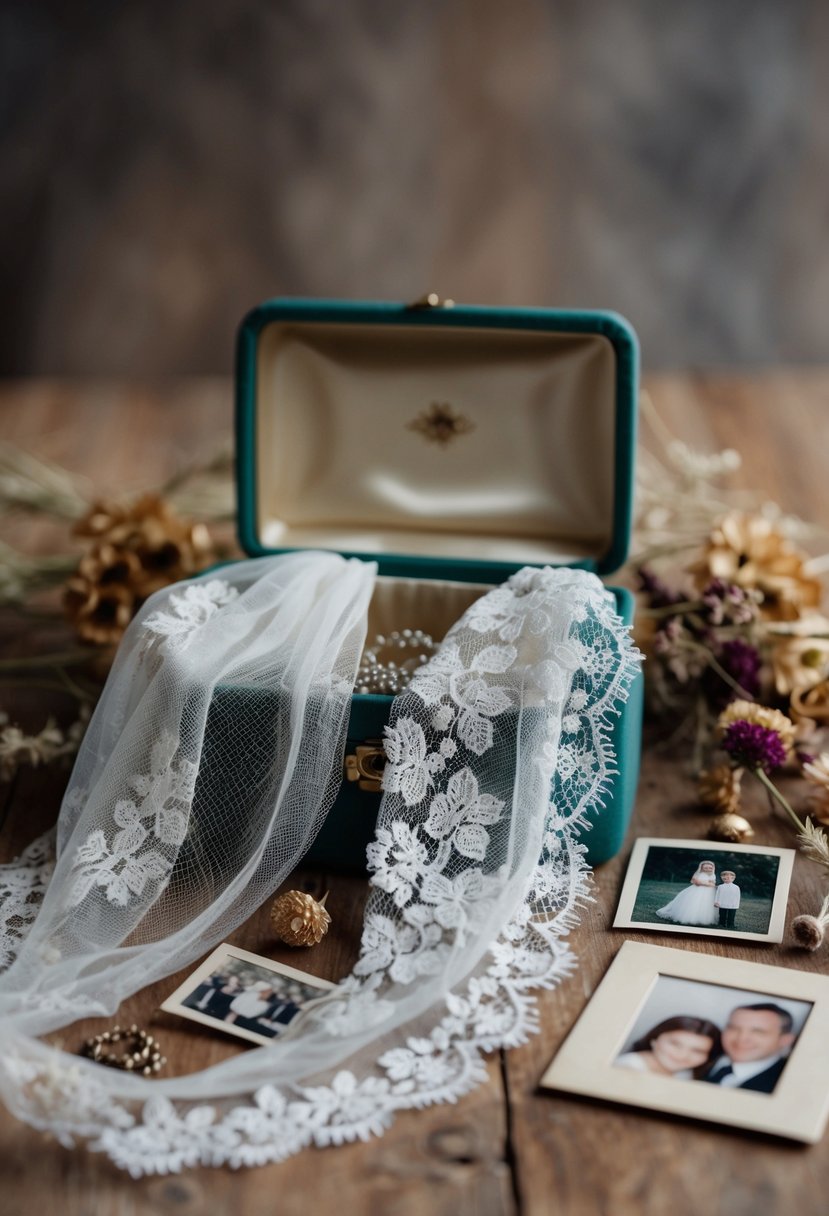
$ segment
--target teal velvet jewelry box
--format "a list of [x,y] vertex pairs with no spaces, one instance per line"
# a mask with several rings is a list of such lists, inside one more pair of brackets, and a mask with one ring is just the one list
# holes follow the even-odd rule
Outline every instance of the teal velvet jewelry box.
[[[377,563],[379,572],[367,635],[421,627],[438,640],[469,603],[524,565],[567,565],[609,574],[625,561],[630,537],[639,353],[634,331],[612,312],[453,306],[431,298],[413,305],[289,299],[268,300],[245,317],[238,335],[236,425],[239,540],[250,557],[299,549],[328,549]],[[307,858],[325,866],[363,869],[379,806],[383,727],[388,719],[392,697],[355,693],[350,717],[342,789]],[[634,802],[640,757],[642,690],[640,676],[612,729],[618,772],[584,839],[592,865],[614,856],[623,840]],[[632,623],[634,599],[626,589],[612,588],[622,620]]]

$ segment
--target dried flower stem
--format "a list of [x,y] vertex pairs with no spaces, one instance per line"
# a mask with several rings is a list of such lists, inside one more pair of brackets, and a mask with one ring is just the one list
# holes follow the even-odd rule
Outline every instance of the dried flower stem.
[[32,657],[0,660],[0,672],[29,669],[52,668],[78,665],[86,663],[95,655],[90,649],[79,650],[55,653]]
[[797,838],[802,851],[811,859],[829,871],[829,839],[823,829],[815,826],[811,819],[801,820],[787,800],[763,771],[754,770],[756,776],[767,788],[772,797],[782,807],[797,829]]
[[721,665],[710,650],[702,644],[686,640],[681,643],[681,648],[704,655],[710,667],[742,700],[753,701],[753,696],[744,689]]
[[762,769],[758,768],[753,770],[755,776],[766,788],[769,794],[784,810],[796,828],[799,836],[804,836],[805,826],[788,801]]
[[686,613],[701,611],[705,606],[700,600],[688,600],[667,605],[657,608],[642,607],[637,611],[642,617],[650,619],[658,619]]

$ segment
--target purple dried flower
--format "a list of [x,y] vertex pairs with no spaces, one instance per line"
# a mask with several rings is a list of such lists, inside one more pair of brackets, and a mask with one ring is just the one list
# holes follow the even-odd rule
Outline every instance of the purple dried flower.
[[759,695],[760,687],[759,675],[761,667],[761,658],[756,647],[740,639],[733,639],[724,643],[718,655],[719,663],[724,669],[750,697],[755,698]]
[[648,598],[650,607],[659,609],[683,602],[686,597],[681,593],[673,591],[648,567],[643,566],[636,571],[640,581],[640,590],[644,592]]
[[735,584],[728,583],[716,577],[703,590],[701,598],[706,609],[709,624],[715,627],[727,623],[742,625],[750,623],[757,615],[756,603],[750,594],[743,588]]
[[767,774],[780,767],[787,761],[787,750],[778,731],[742,719],[733,722],[727,727],[721,745],[730,755],[734,764],[752,770],[761,769]]

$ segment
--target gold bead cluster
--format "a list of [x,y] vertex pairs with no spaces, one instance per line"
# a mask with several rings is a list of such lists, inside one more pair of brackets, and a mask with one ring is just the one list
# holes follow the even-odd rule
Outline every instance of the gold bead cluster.
[[293,890],[280,895],[273,903],[270,913],[271,924],[276,937],[292,947],[308,947],[319,943],[328,931],[332,919],[325,906],[328,892],[319,903],[309,893]]
[[[148,1077],[158,1073],[167,1062],[156,1039],[151,1035],[134,1024],[125,1029],[116,1025],[110,1030],[86,1040],[80,1054],[102,1064]],[[111,1046],[123,1042],[126,1048],[120,1053],[110,1050]]]

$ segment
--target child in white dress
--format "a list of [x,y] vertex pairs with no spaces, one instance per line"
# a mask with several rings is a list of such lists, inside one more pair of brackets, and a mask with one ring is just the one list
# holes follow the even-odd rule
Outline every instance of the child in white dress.
[[664,907],[657,910],[656,915],[663,919],[682,924],[705,926],[718,924],[719,916],[715,903],[716,882],[715,867],[712,861],[706,860],[701,862],[691,878],[689,886],[684,889]]

